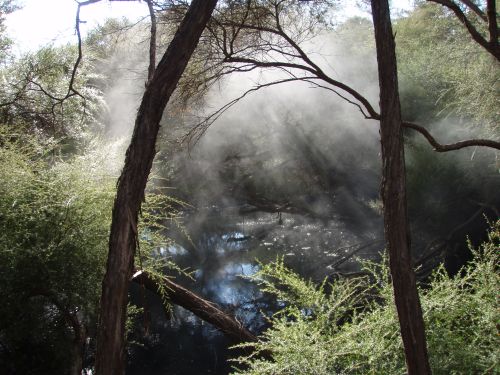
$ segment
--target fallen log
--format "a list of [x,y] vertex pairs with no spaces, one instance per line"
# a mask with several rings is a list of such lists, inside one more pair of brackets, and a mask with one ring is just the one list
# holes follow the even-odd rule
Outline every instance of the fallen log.
[[204,321],[211,324],[222,332],[235,343],[253,342],[257,341],[257,337],[245,328],[236,318],[225,312],[216,304],[204,299],[192,292],[164,277],[161,280],[161,285],[145,271],[136,271],[132,277],[132,281],[142,285],[153,293],[158,294],[161,288],[167,295],[167,297],[171,303],[178,305],[191,312]]

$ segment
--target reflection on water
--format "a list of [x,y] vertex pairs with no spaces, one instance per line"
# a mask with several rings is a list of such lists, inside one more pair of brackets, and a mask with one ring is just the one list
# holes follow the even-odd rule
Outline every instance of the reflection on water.
[[[278,218],[276,214],[261,213],[248,217],[228,217],[211,210],[209,214],[197,216],[187,222],[190,241],[177,241],[183,243],[159,250],[162,255],[171,257],[179,266],[190,269],[192,278],[178,277],[176,281],[201,296],[220,305],[252,331],[258,333],[266,328],[266,317],[281,307],[279,302],[260,292],[256,285],[246,278],[258,271],[258,261],[267,262],[275,260],[277,256],[283,256],[287,265],[305,277],[320,281],[333,272],[348,272],[355,269],[357,262],[353,259],[343,259],[359,244],[369,244],[381,234],[373,228],[362,233],[355,233],[342,221],[317,222],[292,215],[283,215]],[[128,373],[135,374],[228,374],[231,366],[226,360],[237,353],[228,349],[229,341],[213,327],[182,308],[175,306],[167,314],[156,296],[147,294],[147,308],[151,317],[151,334],[146,338],[139,338],[143,346],[131,346],[131,362]],[[355,254],[361,257],[372,257],[380,251],[380,244],[374,243],[365,247]],[[134,301],[140,305],[144,304],[143,293],[137,289],[131,291]],[[174,233],[171,237],[180,237]]]

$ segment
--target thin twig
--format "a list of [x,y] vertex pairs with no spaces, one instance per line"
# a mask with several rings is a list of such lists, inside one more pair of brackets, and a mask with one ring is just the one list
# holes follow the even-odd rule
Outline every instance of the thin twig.
[[[183,139],[188,141],[188,144],[192,142],[196,143],[209,127],[212,124],[223,114],[234,105],[251,93],[268,87],[284,83],[297,81],[301,81],[305,78],[302,77],[298,78],[291,77],[293,78],[284,79],[276,81],[269,82],[264,84],[260,84],[249,89],[242,94],[238,98],[233,99],[205,118],[200,122],[194,125],[194,126],[186,135]],[[304,77],[307,78],[316,78],[314,77]]]

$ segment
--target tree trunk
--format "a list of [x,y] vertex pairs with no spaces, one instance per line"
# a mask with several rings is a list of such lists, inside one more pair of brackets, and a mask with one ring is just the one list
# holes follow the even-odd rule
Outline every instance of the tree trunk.
[[165,292],[170,302],[180,306],[190,311],[201,319],[213,325],[222,332],[235,343],[250,342],[254,342],[258,339],[232,316],[224,312],[220,307],[213,303],[204,299],[166,278],[163,279],[160,285],[145,272],[139,271],[133,276],[133,281],[145,286],[149,290],[157,294],[161,286]]
[[400,103],[399,99],[395,50],[395,45],[392,32],[388,1],[384,0],[371,0],[377,53],[380,93],[380,125],[383,171],[381,194],[384,205],[384,227],[395,299],[400,325],[401,334],[404,346],[408,375],[421,374],[430,374],[430,369],[427,352],[424,325],[415,277],[411,264],[409,224],[407,214],[404,149]]
[[117,195],[114,202],[106,272],[102,286],[100,321],[97,343],[96,364],[96,375],[118,375],[124,373],[125,348],[124,339],[128,287],[133,268],[137,231],[137,220],[147,181],[155,154],[155,144],[163,111],[183,72],[215,7],[217,0],[193,0],[172,41],[148,84],[139,108],[130,145],[126,154],[124,167],[117,186]]

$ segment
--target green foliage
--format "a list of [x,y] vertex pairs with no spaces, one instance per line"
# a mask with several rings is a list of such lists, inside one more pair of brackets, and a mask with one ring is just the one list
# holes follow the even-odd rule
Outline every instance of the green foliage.
[[[405,361],[387,268],[377,264],[366,264],[371,278],[341,279],[332,284],[323,284],[319,286],[302,279],[284,266],[282,260],[266,265],[252,278],[262,285],[264,290],[274,295],[287,306],[271,318],[272,328],[266,331],[258,343],[239,345],[256,349],[252,355],[238,358],[239,369],[234,370],[236,374],[315,374],[400,374],[405,372]],[[465,374],[495,373],[500,371],[500,342],[497,325],[500,320],[500,312],[497,294],[500,286],[499,261],[500,221],[495,224],[487,242],[480,249],[474,250],[474,259],[457,277],[449,277],[442,267],[436,272],[429,287],[420,291],[427,333],[429,351],[432,369],[435,374]],[[266,353],[272,360],[264,356],[259,357],[258,353]]]
[[10,48],[12,44],[12,40],[6,35],[5,16],[7,14],[9,14],[20,8],[17,0],[0,0],[0,63],[4,63],[8,55]]
[[[128,38],[130,38],[130,29],[134,26],[128,20],[112,18],[106,20],[102,25],[98,25],[94,29],[90,30],[84,41],[85,46],[87,49],[85,58],[95,59],[100,62],[102,62],[115,54],[121,45],[125,44]],[[86,55],[90,52],[90,56]]]
[[421,4],[406,17],[398,20],[395,27],[396,31],[399,74],[403,114],[410,120],[425,120],[453,116],[472,120],[493,130],[498,129],[499,88],[499,71],[497,62],[475,42],[471,38],[467,31],[452,13],[446,11],[445,7],[434,4]]
[[87,59],[79,66],[78,73],[75,77],[73,87],[80,95],[69,92],[69,87],[77,54],[77,47],[73,45],[57,46],[50,46],[43,47],[34,52],[27,53],[13,61],[0,70],[0,101],[2,105],[0,113],[0,121],[4,124],[11,124],[20,125],[34,133],[49,135],[59,139],[61,146],[79,142],[90,139],[90,132],[100,130],[99,113],[103,106],[101,91],[92,84],[98,78],[97,74]]
[[[3,302],[0,308],[0,338],[7,351],[16,355],[8,360],[21,374],[25,368],[27,373],[41,366],[36,372],[54,371],[60,373],[66,368],[70,357],[67,352],[75,335],[67,324],[67,313],[78,313],[82,324],[91,327],[95,326],[101,280],[103,276],[111,211],[111,204],[114,193],[113,180],[99,169],[104,154],[75,158],[71,162],[53,161],[47,163],[50,148],[25,135],[21,137],[3,130],[0,136],[0,212],[0,281],[2,285],[0,297]],[[28,351],[40,353],[42,357],[34,356],[28,360],[19,355]]]
[[[107,254],[112,203],[115,194],[116,168],[112,147],[103,148],[98,142],[90,146],[84,155],[62,160],[54,156],[53,150],[59,145],[49,138],[29,136],[19,128],[14,132],[12,127],[4,126],[0,131],[0,243],[0,284],[0,297],[3,302],[0,308],[0,363],[1,367],[11,366],[18,373],[65,373],[73,357],[71,350],[75,337],[74,328],[68,320],[68,314],[76,315],[91,339],[95,334],[102,280]],[[150,189],[143,208],[139,230],[139,249],[136,253],[136,265],[161,278],[165,269],[178,269],[159,249],[172,245],[172,241],[160,234],[171,225],[182,227],[177,208],[183,203],[169,197],[161,191]],[[133,318],[141,312],[133,306],[128,313]]]

